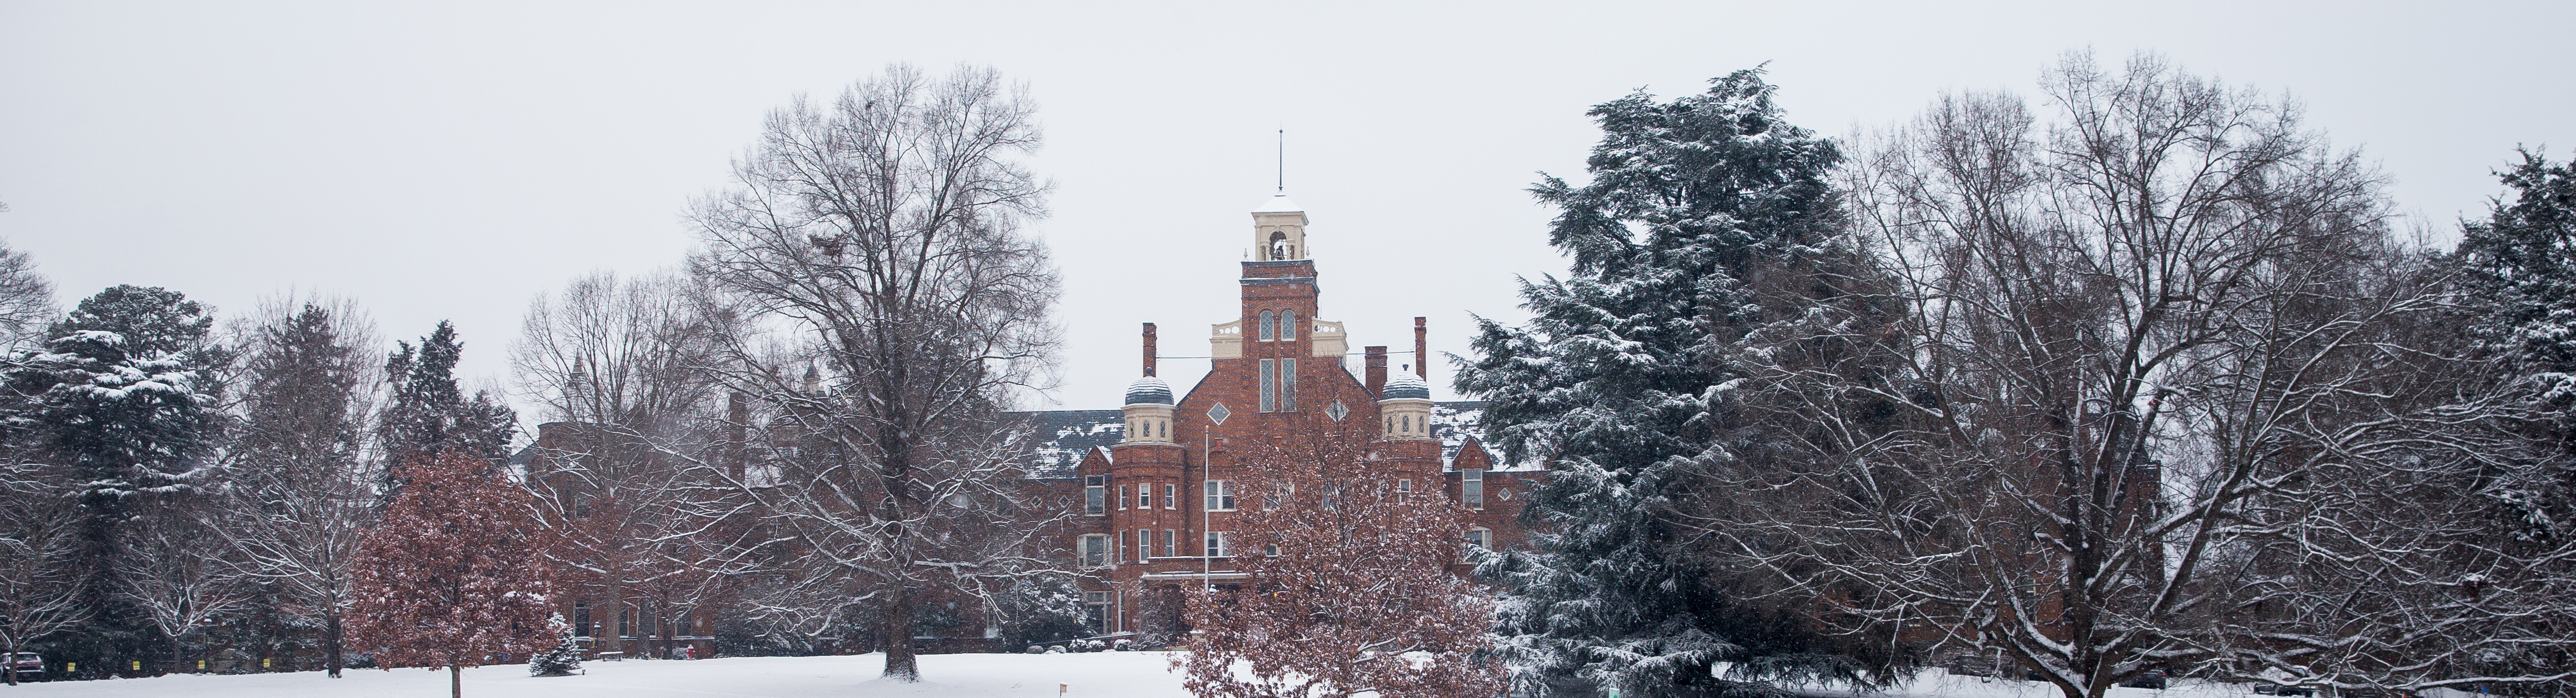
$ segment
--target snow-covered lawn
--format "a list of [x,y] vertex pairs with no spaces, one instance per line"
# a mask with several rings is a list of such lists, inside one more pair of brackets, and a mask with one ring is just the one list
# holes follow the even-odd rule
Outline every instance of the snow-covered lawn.
[[[530,678],[523,664],[467,669],[462,678],[466,698],[644,698],[663,697],[786,698],[810,696],[869,698],[881,696],[1054,697],[1063,683],[1067,696],[1185,698],[1178,675],[1166,671],[1167,652],[1106,652],[1050,655],[974,654],[927,655],[920,657],[921,683],[905,684],[881,680],[882,654],[834,657],[754,657],[685,661],[585,662],[586,676]],[[174,675],[155,678],[27,684],[15,690],[0,687],[5,698],[82,697],[197,698],[443,698],[449,694],[449,680],[446,671],[410,670],[349,670],[337,681],[315,672],[220,676]]]
[[[935,696],[966,698],[1053,697],[1062,683],[1066,696],[1184,698],[1178,675],[1166,671],[1169,652],[1112,652],[1052,655],[978,654],[925,655],[919,658],[924,681],[907,685],[881,680],[882,656],[729,658],[695,661],[588,662],[586,676],[529,678],[523,664],[469,669],[463,675],[467,698],[747,698]],[[0,698],[64,696],[158,698],[435,698],[448,695],[448,677],[444,671],[412,670],[350,670],[344,679],[332,680],[317,672],[224,676],[173,675],[159,678],[30,684],[13,691],[0,687]],[[1912,684],[1865,698],[2057,698],[2057,691],[2044,683],[1947,675],[1938,669],[1926,671]],[[2255,698],[2248,685],[2176,679],[2171,690],[2112,688],[2106,698]],[[1814,691],[1818,696],[1852,696],[1848,691]],[[2471,698],[2444,690],[2445,698]]]

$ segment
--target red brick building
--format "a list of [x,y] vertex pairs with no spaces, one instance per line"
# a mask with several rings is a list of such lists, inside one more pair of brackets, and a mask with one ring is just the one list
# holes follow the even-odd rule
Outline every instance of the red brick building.
[[1085,427],[1080,419],[1056,419],[1058,441],[1088,442],[1068,475],[1079,482],[1081,511],[1069,542],[1077,563],[1094,574],[1083,586],[1094,628],[1101,633],[1176,631],[1178,600],[1183,585],[1239,581],[1228,539],[1236,511],[1255,504],[1235,487],[1233,443],[1248,445],[1283,434],[1311,432],[1294,425],[1326,419],[1379,425],[1379,464],[1397,471],[1398,488],[1443,489],[1449,497],[1477,511],[1475,528],[1458,533],[1479,545],[1510,546],[1526,538],[1515,524],[1523,495],[1544,470],[1498,468],[1472,432],[1481,403],[1435,403],[1426,381],[1427,327],[1416,317],[1411,370],[1389,376],[1386,346],[1366,346],[1356,371],[1342,323],[1322,319],[1317,264],[1306,256],[1307,214],[1282,194],[1252,213],[1251,247],[1261,259],[1241,262],[1240,315],[1210,327],[1211,371],[1184,394],[1156,376],[1158,340],[1155,324],[1143,326],[1141,377],[1127,389],[1117,423]]

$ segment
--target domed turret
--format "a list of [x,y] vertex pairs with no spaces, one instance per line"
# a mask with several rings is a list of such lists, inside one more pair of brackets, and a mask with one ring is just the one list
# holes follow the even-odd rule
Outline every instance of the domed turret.
[[1172,390],[1168,383],[1156,377],[1148,376],[1133,382],[1127,387],[1123,404],[1130,405],[1148,404],[1171,405],[1175,402]]
[[1411,373],[1399,373],[1389,378],[1383,387],[1380,396],[1381,400],[1403,398],[1429,400],[1431,396],[1428,384],[1420,378]]
[[1407,439],[1424,439],[1432,436],[1429,422],[1433,405],[1428,384],[1408,370],[1389,377],[1381,389],[1379,404],[1384,423],[1382,433],[1384,438]]
[[1148,375],[1131,383],[1125,393],[1123,412],[1126,422],[1125,443],[1173,443],[1173,438],[1170,431],[1173,419],[1175,401],[1172,390],[1166,381]]

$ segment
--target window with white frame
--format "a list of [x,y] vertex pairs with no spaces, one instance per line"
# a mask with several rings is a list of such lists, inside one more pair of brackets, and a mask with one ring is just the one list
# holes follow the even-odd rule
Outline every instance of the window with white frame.
[[1224,480],[1207,480],[1204,484],[1205,501],[1204,508],[1208,511],[1231,511],[1236,509],[1235,498],[1230,486],[1231,482]]
[[1258,314],[1258,341],[1275,341],[1274,324],[1274,313],[1264,310]]
[[1164,557],[1173,557],[1177,555],[1177,529],[1163,529],[1162,534],[1162,539],[1160,551],[1160,555]]
[[1483,496],[1483,479],[1484,471],[1480,469],[1461,470],[1461,504],[1470,509],[1482,509],[1484,505]]
[[1397,479],[1395,486],[1395,501],[1400,504],[1407,503],[1412,490],[1413,482],[1411,479]]
[[1107,495],[1106,490],[1107,476],[1095,475],[1085,477],[1085,515],[1105,515]]
[[1110,547],[1109,536],[1102,534],[1085,534],[1078,538],[1078,549],[1081,566],[1095,568],[1109,565]]
[[1140,484],[1136,486],[1135,508],[1141,510],[1152,508],[1151,502],[1152,494],[1152,484]]
[[1117,508],[1121,510],[1128,510],[1128,496],[1132,488],[1128,485],[1119,485],[1118,505]]
[[1135,529],[1135,561],[1144,562],[1150,558],[1153,551],[1152,529],[1140,529]]
[[1491,543],[1491,529],[1480,527],[1470,528],[1466,533],[1466,539],[1469,544],[1478,548],[1485,548],[1490,549]]
[[1177,508],[1177,485],[1168,483],[1163,485],[1163,508],[1168,510]]
[[1227,557],[1231,555],[1229,546],[1230,538],[1230,532],[1222,531],[1208,531],[1204,540],[1203,549],[1208,557]]

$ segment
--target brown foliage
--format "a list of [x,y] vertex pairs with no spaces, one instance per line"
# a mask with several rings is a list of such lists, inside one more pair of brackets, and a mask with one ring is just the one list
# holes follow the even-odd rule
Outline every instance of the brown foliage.
[[1190,595],[1188,621],[1201,630],[1191,653],[1175,659],[1175,669],[1186,669],[1184,685],[1196,695],[1238,697],[1347,696],[1370,691],[1382,696],[1493,696],[1502,692],[1501,665],[1482,654],[1491,644],[1492,602],[1478,587],[1448,569],[1462,556],[1466,514],[1436,489],[1397,499],[1394,471],[1381,465],[1366,433],[1327,424],[1317,431],[1257,448],[1242,465],[1247,500],[1231,545],[1239,568],[1250,573],[1246,584]]
[[542,553],[553,541],[535,519],[529,495],[486,462],[448,452],[435,460],[416,461],[403,468],[407,483],[382,520],[366,537],[351,575],[356,598],[348,615],[353,646],[370,649],[381,667],[447,666],[451,671],[543,650],[558,639],[547,632],[555,574]]

